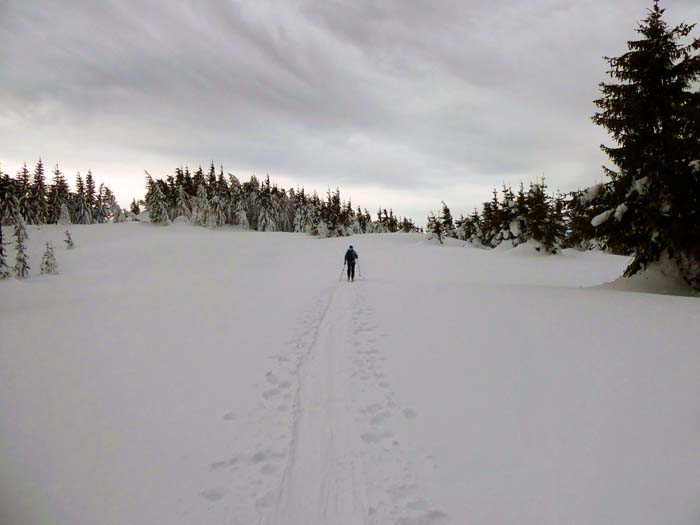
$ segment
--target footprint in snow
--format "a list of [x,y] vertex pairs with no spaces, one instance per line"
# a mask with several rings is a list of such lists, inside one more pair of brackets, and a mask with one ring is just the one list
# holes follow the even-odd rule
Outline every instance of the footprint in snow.
[[370,423],[373,425],[378,425],[382,423],[386,420],[390,418],[393,414],[389,411],[384,411],[375,415],[371,418]]
[[396,521],[396,525],[429,525],[445,523],[448,517],[445,513],[438,510],[431,510],[416,516],[408,517],[403,517]]
[[215,488],[206,490],[199,493],[201,497],[209,501],[213,502],[220,501],[225,496],[226,492],[223,488]]
[[236,414],[233,412],[229,412],[223,415],[223,419],[226,421],[232,421],[236,419]]
[[260,470],[260,473],[264,475],[270,475],[277,471],[278,469],[277,465],[267,463],[269,464],[267,464],[263,465]]
[[271,491],[266,493],[263,497],[257,499],[255,505],[258,510],[265,510],[270,508],[273,506],[275,499],[275,493]]
[[406,505],[409,509],[418,511],[427,510],[428,506],[428,504],[425,500],[421,499],[415,499],[411,501]]
[[372,433],[368,432],[363,434],[360,436],[363,441],[369,444],[375,444],[381,442],[383,439],[392,437],[394,435],[390,432],[376,433]]
[[409,408],[405,408],[402,412],[405,417],[409,419],[413,419],[417,417],[417,413],[413,409]]
[[273,388],[263,392],[262,397],[267,400],[268,400],[276,396],[280,393],[278,389],[277,388]]
[[223,468],[232,467],[236,465],[238,458],[234,456],[235,457],[229,458],[231,459],[217,461],[210,464],[210,470],[218,470]]

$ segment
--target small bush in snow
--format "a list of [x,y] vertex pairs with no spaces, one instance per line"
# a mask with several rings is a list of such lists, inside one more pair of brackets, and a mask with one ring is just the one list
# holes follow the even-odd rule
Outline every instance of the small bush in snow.
[[41,264],[40,269],[42,274],[50,274],[54,275],[58,273],[58,266],[54,254],[54,250],[52,245],[47,242],[45,251],[43,255]]
[[74,243],[71,236],[69,230],[65,230],[65,236],[64,243],[66,243],[67,247],[67,249],[71,249],[74,248]]

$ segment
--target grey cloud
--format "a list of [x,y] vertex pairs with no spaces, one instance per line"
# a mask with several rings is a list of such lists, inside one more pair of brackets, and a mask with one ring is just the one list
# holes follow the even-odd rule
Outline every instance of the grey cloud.
[[[639,0],[591,3],[560,0],[467,2],[337,0],[285,2],[180,1],[0,0],[0,135],[5,163],[52,151],[58,161],[71,156],[93,160],[101,156],[128,157],[138,166],[141,158],[160,163],[155,168],[169,170],[183,162],[217,162],[258,173],[282,173],[302,184],[394,187],[417,191],[463,184],[481,187],[547,174],[552,185],[569,190],[599,176],[602,157],[597,146],[606,136],[589,122],[598,82],[605,78],[604,54],[620,54],[650,2]],[[700,20],[700,8],[695,0],[679,0],[667,5],[670,22]],[[123,175],[141,186],[141,173]]]

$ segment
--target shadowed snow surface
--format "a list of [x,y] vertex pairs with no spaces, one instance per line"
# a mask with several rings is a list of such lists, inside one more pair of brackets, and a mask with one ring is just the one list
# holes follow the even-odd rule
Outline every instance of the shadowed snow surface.
[[[694,298],[623,292],[598,285],[617,279],[628,259],[590,252],[543,257],[528,246],[506,251],[489,251],[458,245],[438,246],[417,235],[379,235],[323,240],[301,235],[207,230],[184,225],[165,227],[131,223],[70,227],[77,248],[68,251],[63,248],[63,227],[30,228],[31,279],[0,281],[0,523],[61,525],[186,524],[533,524],[695,524],[700,518],[700,351],[700,302]],[[361,277],[354,283],[338,282],[345,248],[351,241],[359,253]],[[37,275],[44,242],[56,244],[59,276]]]

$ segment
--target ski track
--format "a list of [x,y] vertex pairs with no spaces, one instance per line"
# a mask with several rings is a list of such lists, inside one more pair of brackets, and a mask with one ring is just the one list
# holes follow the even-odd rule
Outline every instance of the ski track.
[[226,513],[233,524],[290,525],[324,524],[345,525],[366,524],[432,525],[447,522],[447,515],[433,507],[420,482],[415,464],[417,452],[407,452],[386,424],[394,417],[413,419],[418,416],[413,409],[400,407],[391,388],[390,380],[382,370],[382,338],[360,283],[343,284],[325,290],[300,319],[298,332],[288,341],[289,348],[269,357],[276,364],[265,376],[260,405],[243,419],[232,413],[223,414],[222,420],[233,422],[241,421],[237,453],[209,462],[213,484],[198,494],[209,505],[227,505]]

